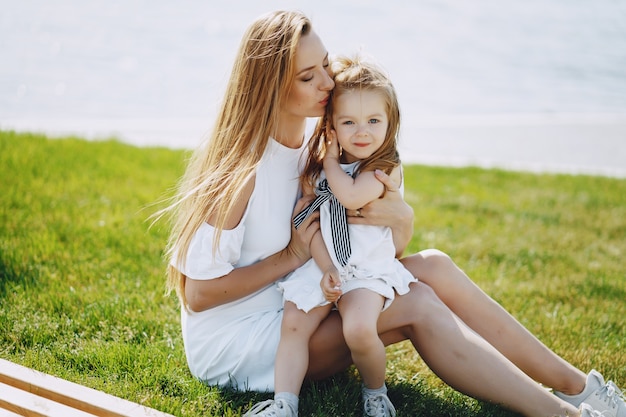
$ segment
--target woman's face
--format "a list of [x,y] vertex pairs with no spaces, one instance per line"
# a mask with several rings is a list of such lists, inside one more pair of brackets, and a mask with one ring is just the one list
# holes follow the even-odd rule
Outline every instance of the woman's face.
[[331,76],[328,54],[320,38],[313,30],[306,35],[301,37],[295,56],[295,78],[285,106],[284,112],[295,117],[318,117],[323,116],[329,97],[330,92],[334,86],[334,82]]

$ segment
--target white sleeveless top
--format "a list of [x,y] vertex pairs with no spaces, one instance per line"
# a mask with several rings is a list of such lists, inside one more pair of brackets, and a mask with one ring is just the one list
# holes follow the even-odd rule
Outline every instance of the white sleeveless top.
[[[274,361],[280,335],[283,300],[274,283],[250,296],[201,312],[189,312],[181,307],[181,320],[182,332],[189,369],[193,375],[210,385],[230,386],[239,390],[274,391]],[[293,210],[299,194],[299,174],[301,170],[301,157],[306,144],[297,149],[287,148],[271,138],[256,172],[255,186],[242,219],[238,226],[230,230],[223,230],[218,250],[213,258],[213,244],[214,228],[206,222],[199,228],[192,240],[187,254],[185,267],[177,266],[180,271],[191,279],[202,280],[214,279],[230,273],[235,268],[250,265],[285,248],[290,241]]]

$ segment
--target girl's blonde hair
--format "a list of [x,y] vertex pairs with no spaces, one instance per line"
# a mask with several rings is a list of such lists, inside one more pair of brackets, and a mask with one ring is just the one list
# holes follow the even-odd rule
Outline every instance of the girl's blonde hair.
[[333,105],[334,99],[342,94],[357,91],[373,91],[381,93],[385,99],[387,116],[389,122],[385,138],[380,148],[369,157],[361,161],[356,170],[355,175],[362,171],[382,170],[388,174],[401,163],[397,149],[397,138],[400,127],[400,111],[396,91],[385,71],[377,65],[358,56],[352,58],[343,56],[333,58],[331,66],[335,84],[324,117],[319,120],[309,144],[309,155],[301,179],[303,183],[313,187],[323,168],[323,160],[326,150],[326,139],[328,130],[332,128]]
[[[246,184],[253,176],[271,135],[276,133],[279,111],[283,107],[295,77],[295,54],[300,38],[311,31],[311,24],[308,18],[300,12],[290,11],[277,11],[262,16],[252,23],[243,36],[213,130],[204,146],[195,151],[182,178],[173,204],[162,212],[171,215],[172,227],[165,257],[176,265],[184,265],[190,243],[196,231],[210,216],[215,224],[214,248],[217,248],[227,218]],[[176,268],[168,266],[167,292],[174,290],[186,307],[185,276]]]

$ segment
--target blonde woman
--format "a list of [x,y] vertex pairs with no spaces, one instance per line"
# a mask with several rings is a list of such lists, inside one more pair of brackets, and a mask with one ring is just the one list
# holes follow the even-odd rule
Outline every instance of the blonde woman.
[[[274,389],[274,360],[279,340],[282,314],[282,299],[275,282],[310,259],[309,243],[319,228],[316,215],[307,218],[297,230],[292,225],[292,216],[308,203],[298,198],[301,155],[306,149],[305,132],[306,118],[322,116],[333,86],[327,51],[306,17],[298,12],[272,12],[255,20],[244,35],[209,142],[196,151],[181,182],[177,199],[170,209],[173,225],[167,253],[170,259],[168,287],[177,292],[181,302],[181,326],[190,373],[208,384],[263,391]],[[378,318],[379,337],[387,345],[409,338],[424,360],[445,382],[471,396],[500,404],[528,416],[581,416],[580,399],[568,398],[574,405],[542,389],[532,378],[567,393],[576,394],[584,389],[596,393],[600,404],[613,405],[616,398],[611,384],[585,385],[585,375],[550,351],[476,286],[442,252],[425,251],[402,261],[420,282],[411,284],[409,293],[398,297]],[[343,338],[339,314],[331,313],[313,334],[310,343],[308,378],[324,378],[346,368],[351,362],[350,352]],[[412,210],[403,202],[396,185],[384,173],[377,176],[386,186],[385,197],[362,208],[356,222],[390,226],[397,255],[402,253],[412,234]],[[625,407],[620,399],[619,408],[622,417]]]

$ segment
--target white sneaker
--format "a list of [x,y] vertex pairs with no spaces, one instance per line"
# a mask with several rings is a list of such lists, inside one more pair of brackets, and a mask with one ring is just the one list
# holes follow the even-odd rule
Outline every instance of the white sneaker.
[[600,416],[611,417],[626,417],[626,404],[624,395],[620,389],[611,381],[605,382],[603,376],[595,370],[592,370],[587,376],[585,388],[582,393],[572,396],[555,391],[555,395],[575,406],[578,406],[583,403],[589,406],[594,410],[600,412]]
[[386,394],[368,395],[364,394],[363,397],[364,415],[367,417],[396,417],[396,411],[393,405]]
[[602,413],[598,411],[593,410],[590,406],[584,403],[582,403],[580,407],[580,417],[603,417]]
[[246,413],[241,417],[297,417],[297,410],[293,410],[288,403],[280,399],[278,400],[268,400],[258,403],[254,406]]

